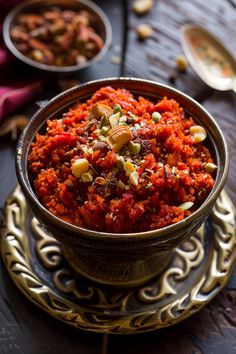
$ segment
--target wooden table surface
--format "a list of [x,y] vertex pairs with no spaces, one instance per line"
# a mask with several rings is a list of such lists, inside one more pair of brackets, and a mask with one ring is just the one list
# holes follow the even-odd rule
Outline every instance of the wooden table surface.
[[[155,0],[153,10],[145,16],[137,17],[132,10],[132,1],[121,1],[97,0],[96,2],[103,8],[112,22],[113,30],[113,39],[112,46],[107,54],[100,63],[78,75],[77,79],[82,82],[103,77],[122,76],[139,77],[170,84],[169,79],[175,69],[175,60],[177,55],[182,53],[180,42],[180,27],[187,23],[194,22],[202,25],[221,39],[236,58],[236,0]],[[107,353],[118,354],[155,354],[159,353],[168,354],[212,353],[229,354],[236,352],[236,271],[234,271],[230,281],[224,290],[207,306],[195,315],[179,324],[165,329],[149,333],[130,336],[108,336]],[[105,336],[74,329],[52,318],[34,305],[22,295],[10,279],[2,263],[0,273],[0,353],[24,353],[28,354],[75,353],[89,354],[102,353]],[[189,67],[186,74],[177,73],[176,81],[172,85],[197,99],[214,116],[224,133],[228,144],[230,156],[230,170],[226,188],[234,204],[236,205],[236,97],[233,92],[217,92],[208,88]],[[8,138],[1,141],[0,146],[0,159],[1,163],[0,174],[0,206],[3,207],[5,199],[16,183],[14,168],[15,144]],[[148,23],[154,28],[154,35],[144,43],[137,40],[136,31],[137,24]],[[57,82],[51,78],[43,92],[37,99],[48,98],[59,92]],[[32,113],[37,109],[35,104],[31,103],[16,113]],[[121,58],[121,64],[112,63],[114,57]]]

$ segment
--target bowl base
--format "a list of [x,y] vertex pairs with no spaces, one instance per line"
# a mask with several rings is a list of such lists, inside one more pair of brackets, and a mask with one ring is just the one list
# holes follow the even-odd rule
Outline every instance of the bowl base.
[[126,257],[122,254],[122,263],[119,255],[117,256],[113,254],[104,257],[88,252],[81,252],[81,250],[63,245],[62,249],[63,255],[75,273],[98,283],[116,287],[126,287],[124,288],[139,286],[145,283],[161,274],[171,261],[174,253],[173,250],[157,255],[153,252],[148,258],[145,254],[140,256],[138,260],[135,259],[136,255],[134,255],[134,261],[129,254]]
[[207,304],[225,285],[231,274],[236,258],[235,210],[227,194],[222,192],[216,203],[211,216],[191,238],[176,248],[170,263],[162,273],[140,286],[126,289],[114,287],[96,283],[74,272],[64,256],[61,244],[46,233],[37,220],[32,215],[22,192],[18,186],[7,200],[4,211],[3,227],[1,231],[1,255],[8,272],[17,286],[29,299],[48,313],[70,325],[83,329],[105,333],[117,333],[121,334],[145,332],[172,325],[190,316]]

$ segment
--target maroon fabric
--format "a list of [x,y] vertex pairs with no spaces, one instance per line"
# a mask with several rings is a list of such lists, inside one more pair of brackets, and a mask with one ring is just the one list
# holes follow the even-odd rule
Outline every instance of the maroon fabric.
[[7,49],[4,43],[2,33],[2,27],[4,19],[9,10],[20,1],[18,0],[0,0],[0,121],[4,117],[15,111],[34,97],[36,93],[38,93],[42,85],[42,80],[27,80],[20,78],[16,78],[16,74],[14,70],[15,63],[15,59]]

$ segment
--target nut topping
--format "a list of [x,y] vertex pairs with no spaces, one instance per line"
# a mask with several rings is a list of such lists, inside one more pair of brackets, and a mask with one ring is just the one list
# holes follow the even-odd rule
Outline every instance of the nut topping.
[[93,58],[104,46],[104,42],[99,33],[95,33],[96,24],[96,20],[93,15],[86,11],[81,10],[77,12],[53,7],[47,9],[39,10],[35,13],[25,13],[21,14],[16,17],[15,25],[11,27],[10,32],[11,39],[18,50],[32,60],[48,65],[52,65],[60,67],[78,65],[80,65]]
[[106,139],[106,140],[108,144],[112,149],[112,150],[116,152],[120,151],[125,144],[132,140],[133,136],[130,130],[127,126],[121,125],[117,125],[119,126],[116,126],[109,131],[109,135]]
[[197,143],[201,142],[206,139],[207,135],[206,131],[203,127],[199,125],[195,125],[195,126],[190,127],[190,134],[193,138],[196,144]]
[[183,210],[184,211],[188,210],[192,208],[194,204],[193,202],[183,202],[185,203],[181,203],[179,206],[179,208]]
[[102,104],[97,103],[92,106],[89,111],[89,117],[90,121],[92,119],[100,120],[103,116],[109,117],[112,113],[113,112],[111,108],[109,106]]
[[215,163],[208,162],[205,167],[207,172],[209,173],[213,173],[217,168],[217,165],[213,164]]
[[80,159],[75,160],[72,166],[72,173],[75,177],[80,178],[82,174],[88,171],[89,169],[89,162],[84,158]]
[[106,143],[102,142],[98,142],[93,145],[93,149],[94,151],[108,149],[108,147]]

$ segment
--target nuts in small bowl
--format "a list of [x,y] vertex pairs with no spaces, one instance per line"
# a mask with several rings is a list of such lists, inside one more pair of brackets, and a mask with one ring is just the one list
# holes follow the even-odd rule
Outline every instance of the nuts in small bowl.
[[34,67],[48,72],[61,73],[70,73],[86,67],[100,58],[105,53],[109,46],[111,39],[111,29],[109,21],[103,12],[94,4],[87,0],[79,1],[74,0],[66,1],[59,0],[55,1],[29,0],[14,8],[8,15],[4,23],[4,39],[9,49],[17,58]]

